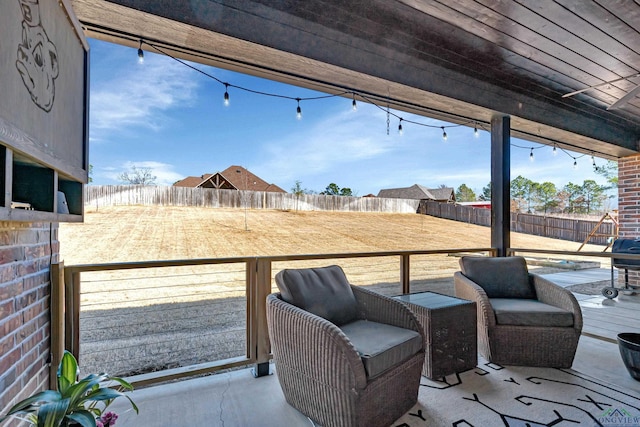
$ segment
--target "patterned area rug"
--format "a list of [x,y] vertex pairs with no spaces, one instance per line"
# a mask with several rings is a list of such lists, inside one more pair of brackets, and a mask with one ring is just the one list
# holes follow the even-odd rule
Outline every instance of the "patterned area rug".
[[394,424],[395,427],[468,426],[482,427],[505,426],[556,426],[561,427],[578,425],[612,427],[640,426],[640,394],[620,389],[608,384],[601,383],[569,369],[539,368],[492,365],[479,357],[478,365],[475,369],[448,376],[440,381],[432,381],[422,376],[418,404]]

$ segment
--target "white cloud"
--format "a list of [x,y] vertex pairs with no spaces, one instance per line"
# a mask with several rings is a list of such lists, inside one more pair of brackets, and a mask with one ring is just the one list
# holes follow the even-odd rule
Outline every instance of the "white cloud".
[[384,137],[384,128],[372,128],[371,123],[384,123],[384,113],[370,108],[361,108],[356,112],[346,111],[335,114],[327,115],[324,119],[312,126],[307,126],[298,132],[294,132],[286,139],[266,144],[267,158],[264,163],[269,165],[269,169],[274,173],[274,180],[289,180],[311,174],[320,174],[330,170],[343,168],[350,164],[357,163],[364,160],[382,156],[393,148],[391,140]]
[[136,127],[140,127],[156,131],[163,127],[163,122],[167,120],[166,111],[178,105],[189,105],[195,96],[198,84],[196,78],[190,73],[186,72],[185,67],[169,58],[156,55],[149,55],[143,64],[137,64],[129,69],[116,71],[112,78],[101,81],[100,85],[91,89],[90,121],[92,140],[96,141],[104,140],[114,132],[129,130]]

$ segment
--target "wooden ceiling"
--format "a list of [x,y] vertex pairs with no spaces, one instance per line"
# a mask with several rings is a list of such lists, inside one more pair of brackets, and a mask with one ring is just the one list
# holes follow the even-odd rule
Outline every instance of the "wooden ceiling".
[[[513,136],[612,158],[638,153],[640,137],[640,99],[631,94],[630,99],[614,105],[640,84],[640,16],[640,5],[630,0],[298,0],[70,0],[88,36],[137,47],[140,38],[169,50],[174,56],[333,93],[349,90],[365,93],[396,108],[457,123],[475,120],[487,124],[495,114],[510,115]],[[566,98],[562,95],[597,85],[601,85]]]

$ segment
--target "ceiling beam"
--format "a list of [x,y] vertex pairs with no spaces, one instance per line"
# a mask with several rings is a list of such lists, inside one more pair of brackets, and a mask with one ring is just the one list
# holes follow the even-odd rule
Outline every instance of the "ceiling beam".
[[[331,93],[346,89],[360,91],[393,101],[391,107],[457,123],[474,119],[488,124],[495,114],[510,115],[514,136],[544,143],[554,143],[581,152],[594,152],[605,157],[620,157],[636,153],[640,131],[633,123],[626,125],[620,117],[570,99],[554,98],[542,89],[536,94],[475,77],[440,62],[413,54],[409,46],[396,50],[375,36],[359,38],[254,1],[176,0],[171,1],[143,0],[71,0],[77,15],[86,28],[88,36],[137,47],[139,37],[172,49],[172,54],[186,59]],[[368,6],[388,9],[389,2],[369,1]],[[463,31],[451,26],[448,31]]]

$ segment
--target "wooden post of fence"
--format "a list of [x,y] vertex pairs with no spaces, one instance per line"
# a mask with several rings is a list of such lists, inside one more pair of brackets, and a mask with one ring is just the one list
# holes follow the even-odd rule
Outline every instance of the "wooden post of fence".
[[62,359],[65,347],[65,316],[64,308],[65,301],[64,294],[64,263],[60,262],[51,265],[51,293],[50,297],[51,323],[50,333],[51,339],[51,362],[49,372],[49,381],[52,388],[57,390],[57,369]]
[[79,354],[79,342],[80,338],[79,334],[80,312],[80,273],[64,269],[65,299],[65,348],[70,351],[79,362]]
[[402,294],[410,294],[410,254],[402,254],[400,257],[400,277],[402,289]]
[[255,281],[256,285],[255,290],[254,308],[255,318],[255,334],[256,338],[255,342],[256,366],[254,372],[254,377],[259,377],[269,375],[270,343],[268,335],[268,329],[266,315],[266,299],[271,291],[271,278],[272,268],[271,261],[258,258],[255,263]]

